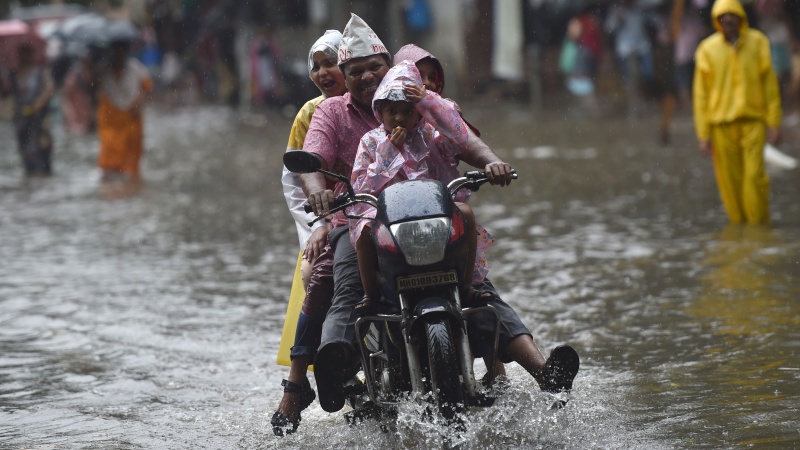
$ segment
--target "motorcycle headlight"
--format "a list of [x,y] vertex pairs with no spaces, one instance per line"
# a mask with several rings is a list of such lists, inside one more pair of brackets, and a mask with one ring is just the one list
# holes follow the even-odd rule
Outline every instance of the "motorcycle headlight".
[[395,238],[408,264],[414,266],[421,266],[439,262],[444,258],[445,250],[450,238],[450,218],[440,217],[396,224],[390,226],[391,231]]

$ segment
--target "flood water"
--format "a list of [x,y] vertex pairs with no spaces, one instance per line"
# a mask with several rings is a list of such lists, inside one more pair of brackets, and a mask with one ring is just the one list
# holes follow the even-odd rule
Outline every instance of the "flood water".
[[[53,178],[23,180],[9,122],[0,122],[0,398],[0,447],[14,449],[103,449],[440,448],[439,430],[420,424],[414,405],[402,409],[392,432],[382,433],[374,422],[349,428],[340,414],[325,414],[316,403],[305,412],[297,435],[274,438],[268,421],[281,396],[280,383],[289,370],[274,363],[299,244],[279,187],[280,161],[292,122],[276,115],[260,123],[244,122],[221,106],[147,110],[145,186],[136,192],[102,188],[94,162],[97,145],[95,138],[68,138],[58,129]],[[685,113],[676,119],[672,147],[657,144],[657,118],[567,118],[562,114],[538,116],[513,106],[484,109],[468,103],[462,107],[490,145],[521,174],[511,188],[484,188],[472,198],[479,219],[499,241],[489,251],[491,278],[529,326],[543,352],[564,341],[573,344],[583,359],[569,406],[556,413],[545,411],[546,398],[520,366],[508,365],[511,387],[494,407],[467,413],[468,433],[452,439],[464,449],[799,448],[800,436],[800,171],[771,171],[773,228],[728,226],[717,196],[711,164],[696,151],[690,117]],[[800,157],[800,140],[787,133],[784,151]]]

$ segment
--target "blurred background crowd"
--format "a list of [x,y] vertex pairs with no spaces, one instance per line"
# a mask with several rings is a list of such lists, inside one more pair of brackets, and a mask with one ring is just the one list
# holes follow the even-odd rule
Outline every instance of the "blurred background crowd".
[[[393,52],[406,43],[417,43],[437,55],[450,75],[447,91],[455,98],[483,97],[523,103],[539,109],[571,102],[576,114],[589,116],[613,111],[637,117],[644,109],[663,113],[662,141],[669,141],[669,122],[676,107],[689,112],[694,50],[699,42],[713,31],[709,14],[714,0],[258,0],[243,2],[231,0],[188,0],[22,1],[0,2],[0,72],[8,72],[18,64],[17,50],[21,42],[31,42],[37,63],[48,65],[55,87],[55,109],[63,112],[70,133],[85,133],[93,129],[92,116],[79,110],[94,107],[84,75],[92,65],[102,64],[104,52],[114,33],[134,33],[133,53],[152,75],[157,99],[177,105],[199,100],[227,104],[244,111],[274,109],[290,116],[317,91],[307,76],[306,53],[309,44],[326,29],[341,29],[353,11],[367,20]],[[800,0],[743,0],[750,25],[766,33],[773,47],[773,64],[782,84],[787,126],[800,122],[796,109],[800,100]],[[104,26],[109,22],[131,24],[116,28]],[[10,116],[10,106],[5,105],[3,117]]]

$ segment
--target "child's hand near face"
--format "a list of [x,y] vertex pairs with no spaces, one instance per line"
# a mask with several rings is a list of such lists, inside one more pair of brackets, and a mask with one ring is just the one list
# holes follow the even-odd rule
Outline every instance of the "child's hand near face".
[[407,136],[407,130],[404,128],[399,126],[394,128],[391,132],[390,138],[389,138],[393,145],[399,149],[403,149],[402,148]]
[[403,86],[407,99],[414,103],[417,103],[423,99],[424,99],[427,94],[426,88],[424,86],[413,84],[407,84]]

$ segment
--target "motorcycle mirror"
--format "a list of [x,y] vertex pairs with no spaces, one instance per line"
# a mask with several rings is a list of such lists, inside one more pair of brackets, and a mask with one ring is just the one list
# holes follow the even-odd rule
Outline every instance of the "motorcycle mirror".
[[303,151],[290,151],[285,153],[284,152],[283,161],[284,165],[290,172],[297,173],[310,173],[315,172],[321,169],[321,163],[315,155],[311,153]]

